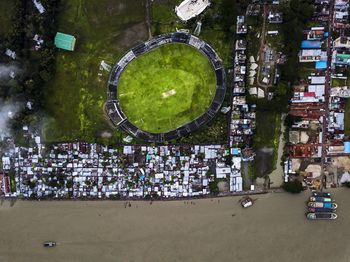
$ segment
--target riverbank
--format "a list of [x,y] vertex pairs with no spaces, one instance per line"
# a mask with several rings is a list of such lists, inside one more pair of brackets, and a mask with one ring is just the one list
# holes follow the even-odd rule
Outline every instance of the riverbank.
[[[275,193],[253,196],[257,200],[252,208],[242,209],[238,203],[239,197],[234,197],[194,200],[183,200],[166,202],[158,201],[152,203],[143,201],[130,201],[130,207],[121,201],[18,201],[11,207],[9,201],[4,201],[0,207],[0,234],[3,236],[0,241],[0,261],[154,261],[209,261],[224,260],[229,261],[233,259],[241,261],[271,261],[277,257],[281,261],[346,261],[350,254],[349,244],[345,240],[350,238],[350,231],[347,224],[350,219],[350,201],[347,201],[349,191],[345,188],[334,190],[339,207],[339,218],[335,221],[307,221],[305,217],[305,202],[309,194],[306,192],[299,195],[293,195],[285,193]],[[44,249],[41,242],[51,240],[58,242],[57,248]]]

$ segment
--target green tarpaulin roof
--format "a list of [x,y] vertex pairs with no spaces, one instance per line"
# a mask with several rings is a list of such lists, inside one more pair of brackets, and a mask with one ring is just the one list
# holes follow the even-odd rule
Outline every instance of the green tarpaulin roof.
[[346,59],[350,59],[350,54],[337,54],[338,59],[339,58]]
[[66,50],[73,51],[75,46],[76,39],[74,36],[58,32],[57,33],[55,39],[55,46],[58,48]]

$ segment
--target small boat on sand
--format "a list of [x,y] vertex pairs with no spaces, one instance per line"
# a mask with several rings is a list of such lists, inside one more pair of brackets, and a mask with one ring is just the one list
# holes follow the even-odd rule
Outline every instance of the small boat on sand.
[[328,208],[335,209],[339,206],[335,203],[325,202],[309,202],[308,205],[308,207],[319,208]]
[[313,202],[332,202],[332,198],[326,197],[310,197],[310,201]]
[[333,220],[337,218],[337,214],[329,212],[325,213],[308,213],[307,215],[307,219],[312,220]]

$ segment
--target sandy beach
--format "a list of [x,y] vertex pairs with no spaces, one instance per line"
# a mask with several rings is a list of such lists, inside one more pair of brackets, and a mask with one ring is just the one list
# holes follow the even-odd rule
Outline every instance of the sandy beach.
[[[131,202],[131,207],[125,207],[124,202],[108,201],[43,201],[39,202],[17,201],[11,208],[9,202],[4,201],[0,208],[0,262],[29,261],[270,261],[319,261],[332,261],[336,262],[349,261],[350,253],[350,229],[348,224],[350,220],[350,191],[344,188],[335,190],[335,198],[339,204],[338,221],[307,221],[305,217],[305,202],[310,193],[292,195],[285,193],[276,193],[254,196],[257,200],[254,206],[248,209],[242,209],[238,203],[239,197],[231,197],[216,199],[191,200],[162,202]],[[52,240],[58,243],[57,247],[49,249],[42,248],[42,241]]]

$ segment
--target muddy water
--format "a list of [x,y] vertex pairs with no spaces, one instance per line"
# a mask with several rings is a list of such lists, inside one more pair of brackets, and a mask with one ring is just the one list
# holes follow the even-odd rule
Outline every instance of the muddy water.
[[[198,200],[190,201],[156,202],[131,202],[131,207],[125,207],[124,202],[31,202],[17,201],[12,208],[7,201],[0,208],[0,261],[149,261],[294,261],[327,261],[344,262],[349,261],[350,253],[350,210],[350,189],[338,189],[335,194],[339,207],[339,219],[335,221],[307,221],[304,217],[307,194],[294,195],[279,193],[256,196],[257,200],[252,208],[244,210],[238,204],[238,197]],[[58,241],[58,246],[51,249],[43,249],[42,242],[48,240]]]

